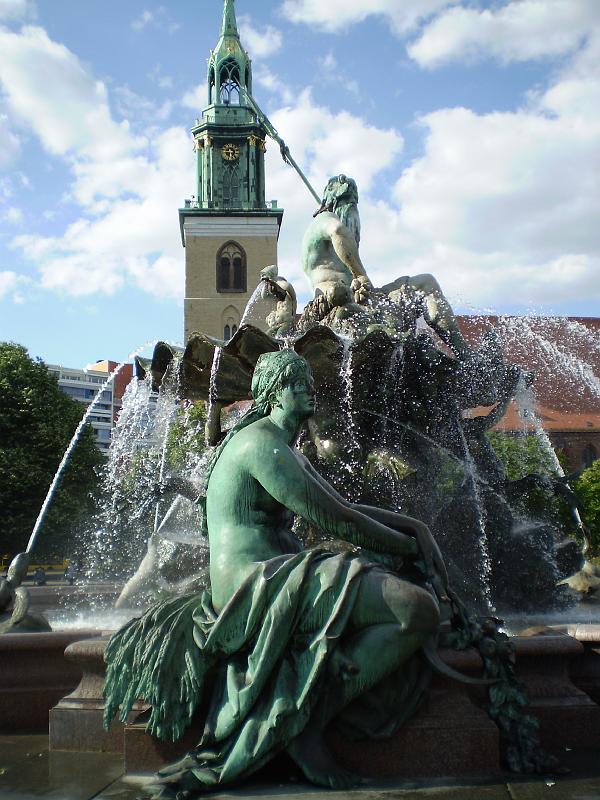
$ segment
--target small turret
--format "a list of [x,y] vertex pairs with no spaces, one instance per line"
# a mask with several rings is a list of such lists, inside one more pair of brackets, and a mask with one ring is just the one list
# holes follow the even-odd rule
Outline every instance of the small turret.
[[223,17],[221,31],[219,40],[209,59],[208,66],[208,89],[209,105],[240,105],[243,100],[243,90],[247,89],[251,94],[252,86],[251,61],[246,51],[242,48],[238,31],[233,0],[224,0]]

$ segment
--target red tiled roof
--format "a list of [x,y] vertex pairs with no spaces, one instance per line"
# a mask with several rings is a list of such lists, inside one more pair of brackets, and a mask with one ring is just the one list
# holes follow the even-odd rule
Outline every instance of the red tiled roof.
[[[479,345],[485,332],[492,325],[499,334],[505,361],[536,372],[533,388],[537,399],[537,412],[545,428],[550,431],[600,431],[600,318],[571,317],[567,318],[539,317],[457,316],[457,321],[465,339],[475,348]],[[499,427],[510,430],[515,430],[524,427],[512,403]],[[484,409],[476,409],[475,414],[484,413]]]

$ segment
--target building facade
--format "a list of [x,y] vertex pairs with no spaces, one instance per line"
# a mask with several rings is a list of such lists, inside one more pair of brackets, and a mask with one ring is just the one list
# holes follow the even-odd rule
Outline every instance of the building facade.
[[[570,471],[585,469],[600,457],[600,350],[597,343],[600,332],[600,318],[584,317],[503,317],[480,315],[476,316],[458,316],[457,321],[464,337],[475,348],[479,347],[486,330],[491,327],[499,331],[505,362],[517,365],[535,374],[533,389],[536,416],[550,440],[555,451],[562,454]],[[534,424],[523,420],[519,414],[516,403],[512,402],[495,429],[511,435],[536,432]],[[485,413],[485,409],[475,409],[476,413]]]
[[197,162],[196,196],[186,201],[179,213],[182,241],[185,251],[184,335],[186,343],[192,333],[201,331],[221,339],[229,339],[238,329],[247,303],[260,279],[260,269],[277,261],[277,242],[283,213],[275,201],[265,202],[265,167],[266,131],[245,100],[252,89],[252,73],[251,60],[241,44],[236,21],[233,0],[224,0],[223,18],[220,37],[208,60],[208,105],[192,130]]
[[113,431],[122,403],[122,399],[126,388],[133,375],[133,366],[127,363],[112,382],[102,389],[109,376],[117,366],[116,361],[104,360],[81,369],[66,367],[59,365],[48,365],[49,372],[56,377],[60,390],[87,408],[101,391],[101,396],[88,420],[93,430],[95,442],[101,452],[106,454],[109,449]]

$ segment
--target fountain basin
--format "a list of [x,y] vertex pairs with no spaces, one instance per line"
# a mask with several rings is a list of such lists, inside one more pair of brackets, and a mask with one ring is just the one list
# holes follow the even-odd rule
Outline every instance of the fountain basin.
[[[406,777],[478,777],[501,774],[499,731],[480,706],[485,695],[480,691],[435,674],[427,699],[415,717],[390,739],[353,742],[340,738],[333,729],[329,733],[330,744],[340,762],[364,775],[379,778]],[[192,726],[177,744],[162,742],[146,733],[143,715],[146,706],[139,704],[125,726],[115,721],[108,733],[102,730],[104,662],[103,657],[107,637],[70,644],[67,658],[79,665],[83,676],[77,688],[50,712],[50,745],[53,750],[106,751],[123,753],[125,772],[150,772],[180,757],[197,743],[199,727]],[[600,748],[600,707],[573,682],[568,670],[584,653],[584,645],[565,633],[514,638],[517,660],[517,676],[526,686],[530,699],[530,711],[539,718],[542,745],[559,755],[568,747]],[[481,662],[476,652],[442,649],[439,654],[450,667],[470,675],[480,674]]]
[[78,684],[82,675],[81,664],[65,659],[65,650],[71,643],[97,635],[96,631],[84,629],[65,632],[21,633],[0,635],[0,709],[0,731],[5,733],[28,732],[43,732],[47,730],[49,710]]

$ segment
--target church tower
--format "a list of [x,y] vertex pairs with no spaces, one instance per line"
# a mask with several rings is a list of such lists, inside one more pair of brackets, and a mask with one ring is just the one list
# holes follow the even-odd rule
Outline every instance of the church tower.
[[179,212],[182,241],[185,248],[185,298],[184,315],[185,341],[198,330],[221,339],[229,339],[239,326],[245,306],[260,279],[260,269],[277,261],[277,243],[283,212],[274,201],[266,205],[264,161],[266,131],[247,101],[246,92],[252,94],[252,62],[240,43],[233,0],[225,0],[220,38],[208,61],[208,105],[192,130],[197,158],[197,196],[187,201]]

